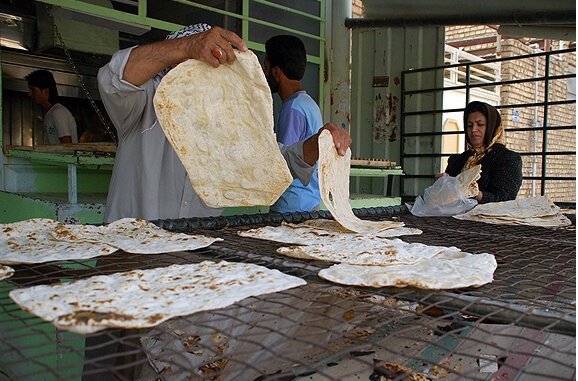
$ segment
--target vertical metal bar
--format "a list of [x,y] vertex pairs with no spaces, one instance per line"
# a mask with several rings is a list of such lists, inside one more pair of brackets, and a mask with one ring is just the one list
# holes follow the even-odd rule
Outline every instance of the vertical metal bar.
[[541,196],[545,195],[546,191],[546,183],[545,176],[546,178],[547,160],[547,155],[546,157],[548,138],[548,133],[547,129],[548,121],[549,97],[550,66],[550,62],[551,52],[545,55],[544,92],[544,113],[542,131],[543,135],[542,154],[541,189]]
[[[471,93],[470,84],[472,72],[472,66],[468,64],[466,66],[466,103],[464,106],[464,110],[468,104],[469,102],[470,104],[470,95]],[[466,143],[467,139],[464,138],[464,149],[465,151],[468,147],[468,143]],[[464,125],[464,134],[467,135],[467,127],[468,126]]]
[[[0,90],[0,190],[5,191],[6,189],[5,178],[4,174],[6,169],[4,164],[5,160],[4,151],[4,141],[3,143],[4,135],[4,128],[6,128],[3,123],[4,119],[3,100],[3,91]],[[2,76],[2,48],[0,48],[0,89],[2,89]]]
[[[465,77],[466,85],[466,95],[465,99],[466,101],[464,107],[465,108],[470,101],[470,95],[471,91],[470,87],[471,75],[471,66],[470,64],[466,64],[466,79]],[[464,131],[465,129],[466,125],[465,127],[464,125]]]
[[147,0],[138,0],[138,16],[144,18],[147,16]]
[[326,35],[325,31],[326,27],[326,21],[327,17],[326,10],[327,9],[325,0],[320,0],[320,12],[319,16],[321,17],[319,28],[319,34],[320,38],[319,43],[319,55],[320,59],[319,68],[319,85],[318,93],[319,105],[323,116],[324,110],[324,85],[325,59],[325,55]]
[[77,178],[77,168],[76,164],[68,164],[68,202],[71,204],[76,204],[78,201]]
[[[2,158],[1,162],[0,160],[0,165],[4,164],[3,163],[3,138],[4,134],[3,117],[3,91],[0,91],[0,127],[1,125],[0,132],[0,158]],[[0,47],[0,89],[2,89],[2,50]],[[4,172],[2,171],[4,170],[0,171],[0,175]],[[1,186],[2,182],[0,179],[0,184]]]
[[249,22],[248,20],[250,16],[249,14],[250,12],[250,0],[243,0],[242,7],[242,16],[243,14],[242,23],[242,37],[244,41],[248,42],[249,40]]
[[[401,88],[400,107],[401,112],[400,123],[400,137],[401,141],[400,154],[400,164],[401,168],[405,168],[405,119],[406,121],[405,112],[405,95],[406,91],[405,84],[405,79],[407,74],[405,71],[401,71],[401,80],[400,84]],[[400,176],[399,195],[402,196],[404,195],[404,176]]]

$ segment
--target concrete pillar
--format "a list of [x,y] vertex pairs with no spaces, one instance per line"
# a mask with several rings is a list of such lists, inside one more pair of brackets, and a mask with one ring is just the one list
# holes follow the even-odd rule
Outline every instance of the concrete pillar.
[[325,112],[324,119],[340,125],[349,130],[350,114],[350,63],[351,59],[350,46],[350,30],[345,25],[345,20],[351,17],[351,11],[352,7],[351,0],[336,0],[334,1],[327,1],[327,25],[326,64],[328,76],[325,86]]

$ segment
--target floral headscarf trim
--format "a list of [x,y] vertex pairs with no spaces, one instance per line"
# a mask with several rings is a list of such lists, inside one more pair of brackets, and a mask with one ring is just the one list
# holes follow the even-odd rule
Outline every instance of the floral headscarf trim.
[[[205,23],[200,23],[196,24],[193,24],[171,33],[166,36],[165,40],[181,38],[187,36],[195,34],[204,32],[212,28],[211,26]],[[154,89],[156,90],[162,79],[174,66],[171,66],[164,69],[153,77],[153,81]]]

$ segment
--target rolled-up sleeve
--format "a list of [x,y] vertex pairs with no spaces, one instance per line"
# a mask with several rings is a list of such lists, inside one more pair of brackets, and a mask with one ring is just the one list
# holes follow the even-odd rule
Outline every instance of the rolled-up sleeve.
[[303,185],[308,186],[316,167],[316,165],[311,166],[304,161],[303,156],[303,140],[289,146],[278,143],[281,152],[287,163],[291,173],[294,179],[299,179]]
[[134,47],[118,51],[114,54],[109,63],[99,69],[98,76],[98,83],[100,95],[103,103],[118,133],[122,136],[128,133],[131,128],[137,128],[142,122],[147,104],[155,93],[152,85],[152,81],[149,81],[142,86],[136,86],[124,80],[123,75],[125,67],[131,52]]

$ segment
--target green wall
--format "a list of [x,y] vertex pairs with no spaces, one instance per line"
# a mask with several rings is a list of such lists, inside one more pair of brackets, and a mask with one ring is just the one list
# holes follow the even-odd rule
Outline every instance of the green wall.
[[19,221],[32,218],[49,218],[63,222],[89,224],[99,224],[103,222],[104,208],[104,200],[102,199],[98,202],[80,202],[77,204],[71,204],[62,201],[62,195],[42,194],[25,194],[4,192],[0,192],[0,223],[6,223]]

